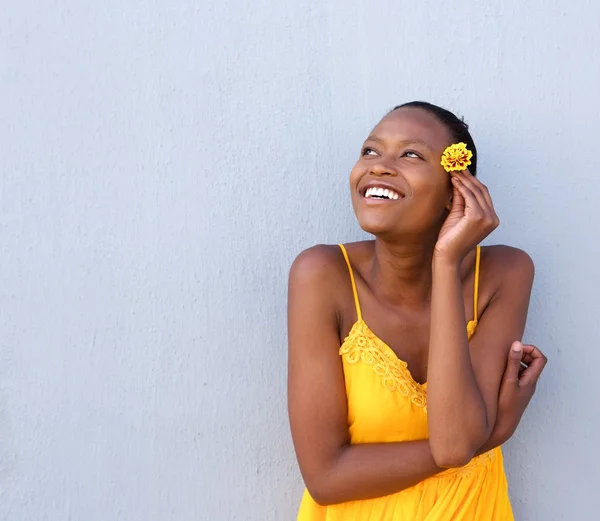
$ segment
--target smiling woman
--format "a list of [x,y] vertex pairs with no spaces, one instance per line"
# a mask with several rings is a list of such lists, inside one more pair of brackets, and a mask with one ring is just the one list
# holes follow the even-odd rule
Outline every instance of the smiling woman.
[[[506,246],[478,246],[499,224],[488,189],[475,178],[478,155],[467,125],[448,110],[423,102],[413,102],[395,108],[372,130],[350,175],[351,200],[361,228],[375,236],[374,240],[336,246],[320,245],[300,253],[290,271],[288,316],[289,358],[288,393],[291,428],[300,468],[307,487],[300,508],[298,520],[412,521],[489,520],[513,520],[500,446],[511,436],[529,402],[546,359],[536,347],[520,343],[525,325],[534,271],[532,260],[522,251]],[[472,151],[470,170],[446,172],[439,162],[448,145],[461,141]]]

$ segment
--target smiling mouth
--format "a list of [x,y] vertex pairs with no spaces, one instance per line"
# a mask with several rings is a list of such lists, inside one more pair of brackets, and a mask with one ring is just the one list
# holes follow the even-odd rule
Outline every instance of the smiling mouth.
[[365,191],[364,196],[366,199],[385,200],[397,200],[403,197],[399,193],[393,190],[387,188],[375,187],[370,187]]

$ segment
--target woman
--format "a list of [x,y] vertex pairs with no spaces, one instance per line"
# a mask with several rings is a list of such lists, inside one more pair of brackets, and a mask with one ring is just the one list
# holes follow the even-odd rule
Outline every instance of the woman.
[[[376,239],[339,246],[316,246],[300,254],[291,268],[289,284],[289,408],[292,433],[300,468],[307,488],[300,507],[299,520],[409,521],[420,520],[513,520],[500,446],[512,435],[531,397],[546,360],[537,348],[521,344],[535,268],[527,253],[507,246],[478,247],[480,242],[499,224],[487,188],[476,179],[477,154],[467,125],[450,112],[428,103],[413,102],[395,108],[373,129],[350,176],[352,203],[360,226]],[[445,148],[461,141],[473,152],[470,170],[447,173],[439,162]]]

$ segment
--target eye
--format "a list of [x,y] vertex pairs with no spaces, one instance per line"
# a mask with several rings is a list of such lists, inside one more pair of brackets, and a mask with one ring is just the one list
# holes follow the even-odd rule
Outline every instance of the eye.
[[405,152],[402,157],[404,157],[422,159],[422,156],[414,151],[409,150]]
[[373,149],[368,147],[364,147],[366,148],[363,148],[362,153],[363,156],[372,156],[377,155],[377,152]]

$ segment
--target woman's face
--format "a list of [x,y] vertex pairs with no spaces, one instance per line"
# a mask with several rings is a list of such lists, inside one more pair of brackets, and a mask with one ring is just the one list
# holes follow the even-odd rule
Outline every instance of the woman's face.
[[361,227],[367,232],[377,236],[388,237],[424,234],[438,228],[447,214],[452,193],[450,177],[440,164],[442,152],[453,141],[446,127],[426,111],[416,108],[396,109],[380,121],[363,145],[360,158],[352,170],[350,180],[353,207]]

